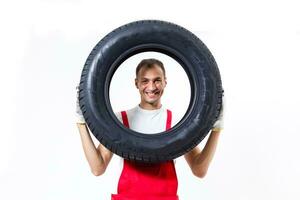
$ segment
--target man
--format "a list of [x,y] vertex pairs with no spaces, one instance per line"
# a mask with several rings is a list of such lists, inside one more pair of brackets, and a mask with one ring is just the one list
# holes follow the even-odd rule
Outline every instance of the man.
[[[135,85],[140,94],[140,104],[129,110],[117,113],[118,119],[127,127],[139,132],[150,134],[162,132],[171,128],[171,111],[165,108],[161,103],[161,98],[167,83],[164,66],[163,63],[156,59],[143,59],[136,68],[136,74]],[[112,194],[112,200],[135,200],[139,199],[160,200],[177,200],[177,178],[173,160],[157,164],[143,164],[123,159],[123,167],[118,186],[118,194]],[[79,107],[78,98],[77,100],[77,112],[78,120],[77,124],[80,134],[85,155],[90,166],[91,170],[94,175],[98,176],[104,173],[113,155],[114,154],[100,144],[96,147],[91,138]],[[223,128],[223,110],[214,125],[203,151],[196,147],[184,155],[187,162],[195,176],[202,178],[206,175],[208,168],[215,152],[220,132]]]

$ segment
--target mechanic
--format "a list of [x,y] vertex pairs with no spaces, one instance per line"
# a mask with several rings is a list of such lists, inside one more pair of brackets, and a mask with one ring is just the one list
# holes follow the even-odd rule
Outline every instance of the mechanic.
[[[163,63],[156,59],[151,58],[149,59],[144,59],[137,65],[136,72],[135,85],[140,94],[140,103],[132,109],[115,113],[117,117],[126,127],[138,132],[149,134],[157,133],[165,131],[172,127],[172,112],[161,104],[161,98],[167,83],[166,73]],[[118,193],[110,195],[112,200],[178,200],[177,190],[178,186],[178,182],[175,169],[174,160],[157,163],[143,163],[131,161],[122,158],[123,165],[117,188]],[[92,173],[96,176],[102,175],[105,171],[113,155],[111,151],[105,148],[101,143],[96,147],[92,139],[79,106],[78,95],[78,86],[77,88],[77,101],[76,106],[77,126],[79,130],[82,144],[84,152]],[[220,114],[211,131],[207,142],[202,150],[197,146],[187,153],[184,156],[193,174],[202,179],[207,173],[208,169],[216,150],[218,140],[220,133],[223,128],[223,120],[224,104],[223,102]]]

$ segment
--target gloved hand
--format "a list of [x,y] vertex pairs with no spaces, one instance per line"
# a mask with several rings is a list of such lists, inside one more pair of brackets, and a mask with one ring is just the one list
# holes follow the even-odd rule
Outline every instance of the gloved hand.
[[79,123],[85,123],[85,120],[82,113],[81,109],[79,105],[79,86],[76,86],[76,91],[77,95],[76,102],[76,122]]
[[223,96],[222,99],[222,103],[220,112],[219,116],[217,120],[214,124],[212,130],[213,131],[220,131],[224,129],[224,124],[223,119],[225,107],[225,102],[224,91],[223,89],[222,96]]

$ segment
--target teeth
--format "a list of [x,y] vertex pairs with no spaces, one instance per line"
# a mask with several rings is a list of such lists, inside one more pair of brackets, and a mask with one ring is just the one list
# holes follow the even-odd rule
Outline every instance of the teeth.
[[147,95],[153,96],[157,94],[157,92],[146,92]]

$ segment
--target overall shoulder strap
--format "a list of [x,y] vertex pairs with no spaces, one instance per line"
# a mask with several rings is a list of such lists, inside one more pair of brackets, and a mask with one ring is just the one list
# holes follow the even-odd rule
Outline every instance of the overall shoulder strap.
[[129,124],[128,119],[126,112],[127,111],[121,111],[122,119],[124,126],[127,126],[125,127],[129,128]]
[[166,126],[166,130],[172,129],[171,128],[172,114],[172,113],[168,108],[167,111],[167,117]]

